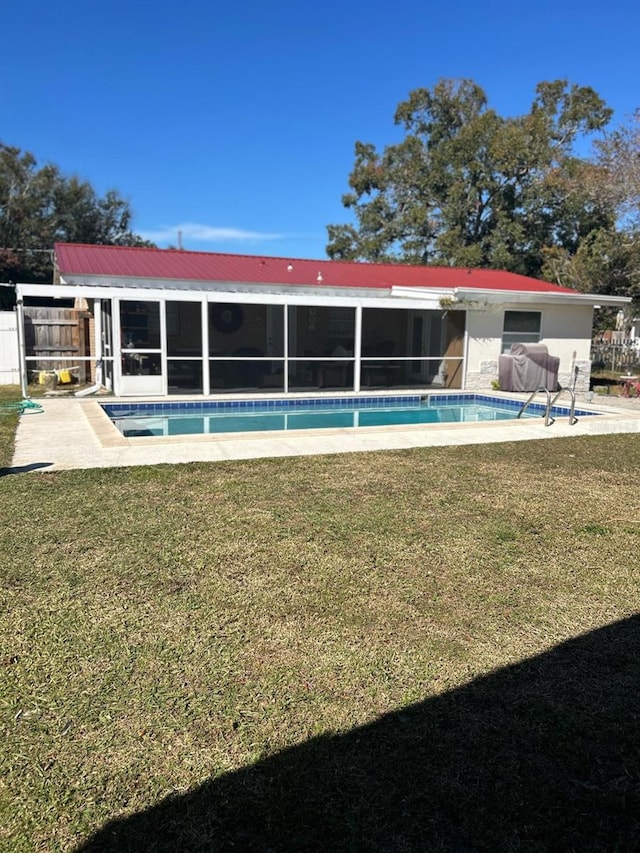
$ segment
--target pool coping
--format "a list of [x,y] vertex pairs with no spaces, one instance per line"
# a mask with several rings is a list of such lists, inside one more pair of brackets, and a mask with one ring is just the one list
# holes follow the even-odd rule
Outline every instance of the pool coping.
[[[100,444],[104,447],[146,446],[220,441],[243,441],[276,440],[285,436],[293,438],[301,434],[315,438],[333,435],[354,435],[361,430],[373,434],[377,433],[414,432],[425,430],[492,429],[528,423],[536,419],[489,421],[476,422],[382,425],[358,427],[337,427],[286,431],[282,430],[246,432],[153,436],[123,436],[113,423],[103,406],[125,405],[165,406],[172,403],[190,402],[191,398],[168,400],[130,399],[125,403],[120,398],[83,401],[83,412]],[[413,399],[424,396],[457,400],[461,397],[485,398],[489,400],[502,400],[508,403],[521,403],[526,401],[529,395],[502,395],[495,393],[469,391],[439,392],[366,395],[366,399],[373,398],[383,400],[389,397],[395,400],[404,396]],[[281,395],[270,397],[248,397],[241,399],[205,400],[204,405],[208,403],[246,402],[250,403],[293,402],[291,395],[285,397]],[[590,407],[581,405],[578,417],[607,417],[600,407]],[[330,399],[345,400],[361,399],[351,393],[345,394],[332,394],[327,396],[325,403]],[[564,414],[556,415],[557,421],[569,413],[569,407],[558,403],[553,410],[560,410]],[[297,402],[320,398],[302,394],[293,399]],[[160,410],[156,413],[161,417],[164,411]],[[198,408],[194,408],[194,414],[198,414]]]

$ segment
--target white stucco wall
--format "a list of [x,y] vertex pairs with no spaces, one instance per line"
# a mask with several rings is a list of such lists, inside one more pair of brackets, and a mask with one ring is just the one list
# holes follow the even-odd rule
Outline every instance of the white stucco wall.
[[593,309],[590,305],[508,304],[491,305],[484,309],[470,308],[467,312],[467,332],[468,338],[466,388],[470,390],[486,390],[491,388],[491,382],[498,379],[498,358],[500,354],[505,310],[541,311],[541,342],[546,345],[550,354],[560,358],[559,381],[562,386],[573,386],[574,370],[578,366],[576,390],[587,391],[589,386],[591,337],[592,331]]

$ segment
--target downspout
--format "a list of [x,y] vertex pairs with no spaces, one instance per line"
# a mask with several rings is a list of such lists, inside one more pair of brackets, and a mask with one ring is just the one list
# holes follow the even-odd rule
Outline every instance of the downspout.
[[23,298],[18,298],[16,302],[16,312],[18,340],[19,358],[19,367],[21,390],[22,395],[24,399],[29,399],[28,386],[28,380],[26,364],[26,349],[24,327],[24,321]]
[[83,397],[94,393],[103,387],[102,376],[103,372],[102,349],[102,324],[101,303],[101,299],[94,299],[94,333],[96,352],[96,363],[95,384],[79,391],[75,392],[74,397]]

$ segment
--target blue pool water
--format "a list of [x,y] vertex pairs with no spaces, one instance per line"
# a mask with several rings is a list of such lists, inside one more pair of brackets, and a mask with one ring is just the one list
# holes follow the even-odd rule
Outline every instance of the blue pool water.
[[[480,422],[515,419],[523,403],[479,394],[434,394],[374,397],[313,398],[278,400],[252,400],[102,404],[103,409],[122,434],[127,437],[210,434],[319,429],[354,428],[380,426]],[[543,404],[532,404],[523,417],[540,417],[545,413]],[[554,407],[552,414],[556,417],[568,417],[568,408]],[[575,411],[578,416],[594,414],[586,411]]]

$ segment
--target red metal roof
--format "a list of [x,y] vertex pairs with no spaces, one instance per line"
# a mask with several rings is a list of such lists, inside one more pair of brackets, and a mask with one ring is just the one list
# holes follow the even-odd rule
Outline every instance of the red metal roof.
[[291,285],[336,288],[390,288],[394,286],[451,289],[460,287],[538,293],[576,293],[570,289],[514,273],[492,270],[394,264],[378,264],[324,260],[316,260],[144,248],[75,244],[56,244],[55,250],[59,271],[62,276],[76,275],[195,281]]

